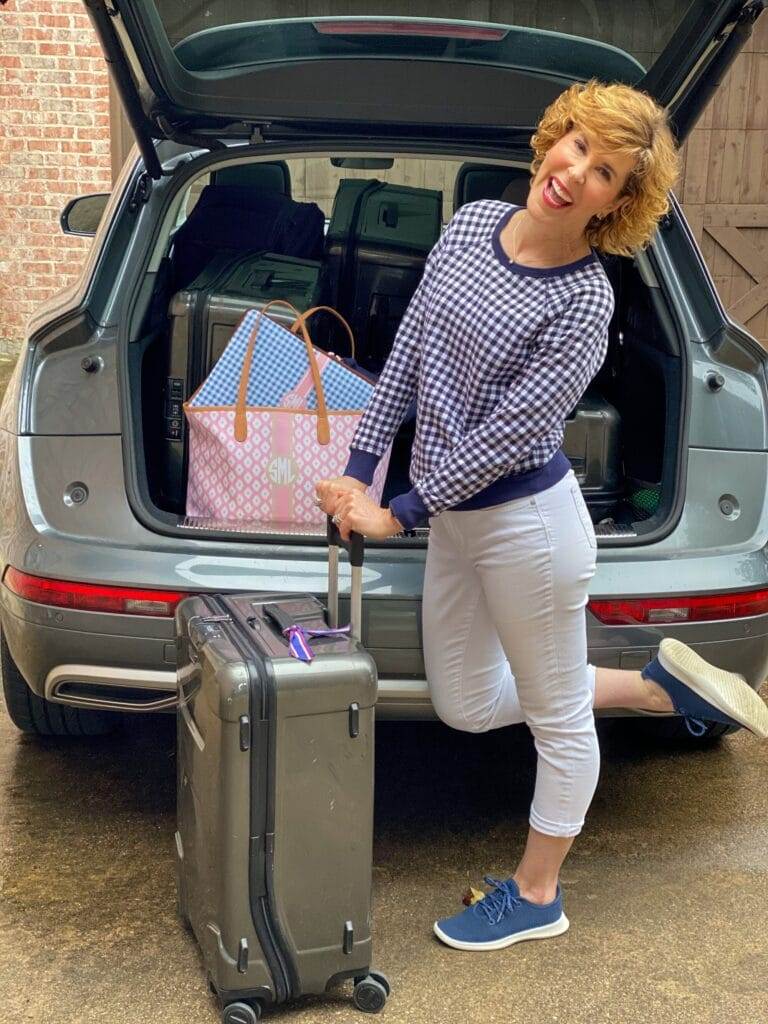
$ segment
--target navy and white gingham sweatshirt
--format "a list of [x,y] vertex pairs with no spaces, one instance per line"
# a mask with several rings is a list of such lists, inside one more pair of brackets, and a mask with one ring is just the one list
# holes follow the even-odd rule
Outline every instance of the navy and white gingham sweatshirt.
[[543,490],[560,480],[571,467],[561,448],[565,420],[604,361],[615,295],[595,252],[577,261],[556,268],[533,268],[511,262],[501,247],[500,232],[519,208],[494,200],[466,204],[455,214],[427,259],[424,275],[401,322],[391,353],[354,436],[346,474],[370,484],[376,465],[393,438],[411,401],[417,396],[417,422],[410,469],[412,489],[389,503],[393,513],[407,530],[444,510],[483,508]]

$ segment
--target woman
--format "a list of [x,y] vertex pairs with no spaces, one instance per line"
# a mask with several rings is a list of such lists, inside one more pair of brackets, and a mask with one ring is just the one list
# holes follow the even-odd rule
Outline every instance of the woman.
[[[423,598],[424,656],[432,700],[439,718],[455,728],[478,732],[526,721],[534,737],[539,761],[526,848],[512,879],[487,881],[495,887],[481,902],[433,926],[440,940],[458,949],[497,949],[523,939],[556,936],[568,928],[558,881],[560,867],[583,823],[598,777],[599,759],[592,707],[624,707],[684,714],[688,721],[726,721],[768,737],[768,709],[740,676],[714,669],[678,641],[663,640],[659,654],[642,672],[596,669],[587,664],[585,608],[589,581],[595,570],[596,541],[590,517],[569,464],[560,449],[566,419],[603,363],[614,302],[613,291],[594,250],[630,256],[647,244],[664,212],[680,165],[665,113],[650,97],[628,87],[591,82],[571,86],[548,107],[531,142],[534,154],[530,191],[524,209],[491,200],[464,205],[453,218],[427,260],[424,276],[403,320],[391,354],[355,436],[345,475],[316,485],[319,504],[337,520],[344,535],[352,529],[379,540],[430,520],[430,532]],[[413,488],[381,508],[363,493],[413,397],[419,410],[410,473]]]

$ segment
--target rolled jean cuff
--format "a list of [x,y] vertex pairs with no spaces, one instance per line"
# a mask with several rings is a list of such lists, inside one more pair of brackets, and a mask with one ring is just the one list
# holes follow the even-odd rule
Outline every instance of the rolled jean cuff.
[[548,821],[542,818],[531,808],[529,819],[529,824],[540,833],[549,836],[561,838],[569,838],[577,836],[583,830],[584,820],[577,824],[560,824]]

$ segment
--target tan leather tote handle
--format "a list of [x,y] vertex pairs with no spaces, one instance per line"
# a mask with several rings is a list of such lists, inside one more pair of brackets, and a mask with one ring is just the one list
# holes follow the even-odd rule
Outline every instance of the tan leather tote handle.
[[317,398],[317,432],[318,444],[327,445],[330,441],[330,428],[321,377],[311,340],[302,319],[302,315],[291,303],[281,299],[273,299],[259,310],[252,329],[241,372],[235,413],[234,432],[235,440],[241,443],[247,439],[247,424],[246,409],[248,384],[255,345],[262,317],[271,306],[279,304],[291,309],[296,315],[299,330],[304,341]]
[[272,305],[281,305],[287,307],[299,318],[301,314],[290,302],[280,299],[273,299],[258,311],[251,331],[242,366],[235,409],[234,436],[238,442],[244,442],[247,437],[247,422],[246,411],[248,383],[255,344],[261,323],[262,316]]
[[291,328],[292,332],[296,333],[300,323],[305,323],[315,313],[319,311],[324,311],[332,314],[342,323],[349,337],[352,359],[356,359],[356,352],[354,335],[350,326],[344,317],[335,309],[328,306],[322,305],[311,308],[302,314],[294,323]]

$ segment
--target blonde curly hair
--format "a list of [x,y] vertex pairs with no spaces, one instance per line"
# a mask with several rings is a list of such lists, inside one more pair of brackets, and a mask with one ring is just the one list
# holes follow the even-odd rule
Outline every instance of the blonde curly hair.
[[669,209],[669,192],[679,178],[681,164],[676,144],[668,123],[667,113],[647,94],[623,84],[605,84],[593,79],[585,83],[576,83],[559,95],[545,111],[531,140],[534,157],[531,167],[532,175],[536,174],[550,148],[574,127],[590,132],[606,151],[636,156],[636,163],[620,194],[630,200],[602,219],[595,217],[588,223],[585,234],[590,245],[605,253],[631,256],[648,245],[661,218]]

